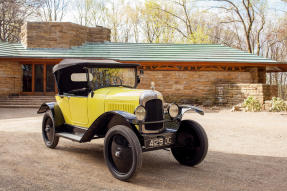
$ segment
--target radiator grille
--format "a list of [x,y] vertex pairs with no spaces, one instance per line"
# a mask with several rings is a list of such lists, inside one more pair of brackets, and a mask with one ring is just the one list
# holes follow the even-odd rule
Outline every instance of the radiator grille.
[[[154,99],[147,102],[146,103],[145,107],[146,111],[146,120],[147,122],[158,121],[163,120],[163,107],[162,100],[158,99]],[[145,124],[145,129],[148,130],[158,130],[163,128],[163,123],[154,123],[152,124]]]
[[111,111],[115,110],[124,111],[131,113],[135,113],[134,112],[136,106],[132,104],[128,104],[122,103],[121,104],[115,103],[106,103],[106,105],[105,103],[106,111]]

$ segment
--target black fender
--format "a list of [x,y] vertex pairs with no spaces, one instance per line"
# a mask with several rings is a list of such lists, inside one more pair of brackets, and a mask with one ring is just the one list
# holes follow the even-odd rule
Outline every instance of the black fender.
[[81,142],[87,142],[89,141],[96,135],[100,137],[104,137],[107,132],[112,126],[117,125],[125,125],[129,127],[139,136],[141,136],[140,135],[137,129],[134,124],[135,120],[136,120],[136,116],[130,113],[122,111],[110,111],[104,113],[95,120],[84,135],[81,140]]
[[204,111],[201,109],[197,107],[189,105],[181,105],[183,106],[179,106],[180,110],[180,113],[178,118],[180,118],[180,120],[183,116],[185,112],[189,111],[193,111],[201,115],[204,115]]
[[48,103],[44,103],[42,104],[37,112],[39,114],[44,113],[50,110],[54,118],[56,128],[57,127],[58,127],[64,124],[65,123],[64,118],[62,114],[61,110],[59,106],[56,102],[50,102]]

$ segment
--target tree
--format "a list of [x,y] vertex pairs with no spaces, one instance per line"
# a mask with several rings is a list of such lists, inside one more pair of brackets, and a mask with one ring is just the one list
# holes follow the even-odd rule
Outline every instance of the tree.
[[66,11],[67,6],[69,1],[67,0],[40,0],[41,7],[40,8],[38,12],[38,13],[41,18],[41,20],[49,22],[54,21],[62,21]]
[[173,1],[169,0],[169,2],[168,3],[173,5],[175,8],[172,10],[170,10],[163,8],[158,7],[158,10],[159,9],[169,15],[170,15],[176,19],[178,23],[181,23],[181,25],[174,26],[170,24],[167,23],[169,27],[174,29],[185,38],[188,39],[190,39],[193,34],[192,18],[191,14],[192,12],[191,7],[192,9],[191,1],[183,0],[177,0]]
[[126,28],[126,36],[125,40],[127,43],[128,38],[131,39],[133,38],[134,42],[138,43],[140,39],[140,26],[141,22],[140,13],[140,9],[137,4],[134,8],[129,5],[127,5],[125,9],[126,11],[126,22],[124,22],[128,25],[124,28]]
[[[112,41],[117,42],[121,41],[120,40],[119,38],[120,34],[120,28],[121,22],[120,24],[121,18],[121,10],[120,12],[121,7],[118,2],[117,2],[114,0],[112,0],[111,5],[111,9],[107,14],[109,19],[108,20],[109,24],[110,22],[111,32],[111,37]],[[122,4],[123,2],[124,1],[119,2]]]
[[[162,42],[167,43],[174,41],[175,41],[175,29],[177,26],[177,24],[173,17],[165,12],[162,11],[162,9],[170,11],[172,11],[172,7],[171,7],[166,3],[154,0],[149,0],[145,2],[145,6],[141,9],[141,13],[142,23],[145,39],[145,41],[150,43],[154,42],[158,43]],[[169,27],[169,26],[173,26],[174,27]]]
[[200,23],[200,19],[202,18],[202,11],[193,11],[193,1],[195,4],[195,1],[183,0],[154,0],[154,5],[151,11],[153,14],[159,21],[163,27],[165,33],[167,32],[169,37],[171,33],[174,38],[169,42],[174,42],[197,43],[209,43],[209,38],[207,33],[208,31],[205,25]]
[[[244,38],[245,40],[246,48],[248,52],[253,53],[257,50],[257,54],[259,55],[261,47],[260,41],[260,37],[265,25],[265,14],[266,0],[244,0],[240,1],[228,0],[213,0],[215,1],[223,3],[221,6],[213,7],[219,9],[224,10],[227,15],[222,23],[227,25],[233,24],[242,29]],[[240,34],[242,32],[239,32],[239,36]],[[240,36],[237,37],[240,38]]]
[[19,35],[21,30],[21,27],[27,17],[32,15],[39,5],[39,2],[35,0],[0,0],[0,39],[1,41],[10,42],[18,42],[20,39]]
[[76,20],[76,22],[80,24],[80,25],[87,26],[91,25],[92,21],[92,16],[91,16],[95,8],[94,5],[94,1],[92,0],[76,0],[75,2],[74,0],[76,13],[74,16]]

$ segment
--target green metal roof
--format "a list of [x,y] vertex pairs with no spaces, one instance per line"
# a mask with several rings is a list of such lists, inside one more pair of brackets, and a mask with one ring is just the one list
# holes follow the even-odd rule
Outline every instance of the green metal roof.
[[187,62],[230,62],[253,63],[277,63],[275,61],[243,51],[222,45],[200,44],[161,44],[139,43],[113,43],[109,42],[101,43],[87,43],[81,46],[73,47],[70,49],[27,49],[20,43],[2,43],[0,45],[0,57],[25,58],[90,58],[111,59],[123,61],[164,61]]

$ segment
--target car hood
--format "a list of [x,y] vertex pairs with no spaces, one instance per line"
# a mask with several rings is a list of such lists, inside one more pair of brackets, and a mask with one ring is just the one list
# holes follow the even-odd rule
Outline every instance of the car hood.
[[134,89],[122,87],[111,87],[113,88],[109,88],[109,90],[106,96],[105,100],[108,101],[124,101],[122,102],[129,101],[127,102],[131,101],[134,102],[135,100],[138,104],[139,103],[139,99],[142,94],[145,90],[139,89]]
[[105,103],[105,111],[119,110],[128,112],[133,113],[136,107],[140,105],[145,105],[146,102],[151,99],[162,99],[162,95],[158,92],[157,91],[140,89],[136,89],[121,87],[108,87],[110,88],[105,88],[101,90],[105,92],[104,105]]

